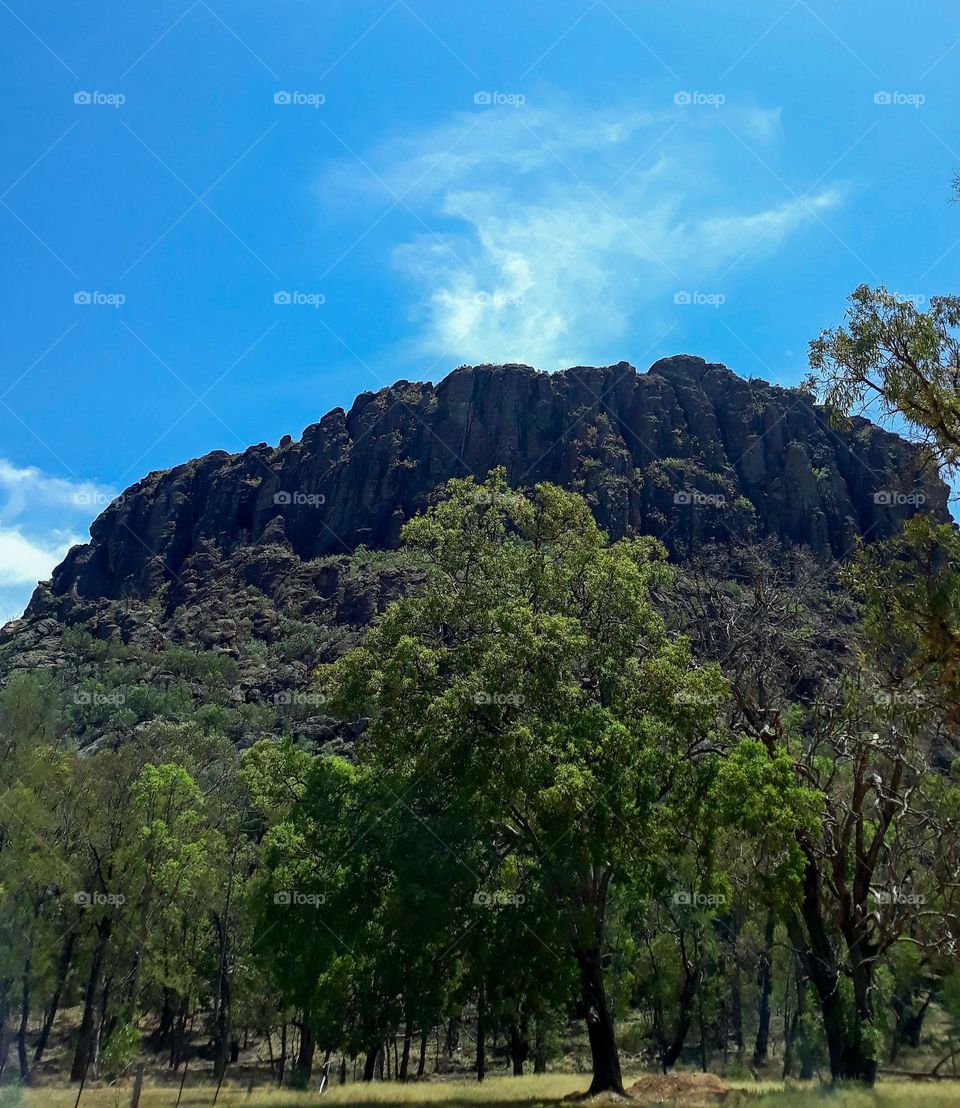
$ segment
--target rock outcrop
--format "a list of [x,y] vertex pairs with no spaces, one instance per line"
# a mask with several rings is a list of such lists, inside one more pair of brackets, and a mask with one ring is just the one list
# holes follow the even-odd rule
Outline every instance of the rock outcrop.
[[[90,542],[72,549],[49,581],[37,587],[25,616],[0,630],[0,683],[16,670],[52,670],[70,702],[69,728],[83,746],[120,741],[156,719],[187,720],[189,703],[209,714],[243,747],[264,734],[285,734],[326,749],[347,749],[353,731],[327,717],[315,691],[315,669],[355,645],[372,619],[413,584],[410,571],[392,551],[404,521],[424,507],[447,479],[503,466],[516,486],[548,480],[583,494],[611,536],[642,532],[660,537],[677,560],[712,542],[734,547],[766,537],[807,548],[827,565],[850,551],[858,539],[889,536],[918,505],[946,519],[947,489],[925,471],[915,446],[861,419],[838,431],[806,393],[741,378],[722,366],[684,355],[659,361],[644,375],[627,364],[546,374],[520,365],[461,367],[436,385],[401,383],[357,398],[349,412],[336,408],[296,440],[254,446],[240,454],[215,453],[146,477],[116,499],[92,525]],[[104,696],[113,709],[95,710]]]
[[939,514],[946,513],[946,488],[925,476],[914,446],[862,419],[838,431],[804,391],[777,388],[687,355],[659,361],[644,375],[625,363],[602,368],[578,367],[550,375],[523,365],[460,367],[435,386],[405,382],[358,397],[348,413],[337,407],[295,441],[255,445],[239,455],[217,452],[143,479],[107,508],[91,527],[91,542],[73,549],[29,605],[31,619],[61,608],[58,599],[152,597],[165,588],[185,602],[183,577],[199,572],[204,560],[264,542],[284,546],[300,561],[352,551],[358,545],[386,549],[395,545],[402,522],[424,507],[432,491],[451,477],[473,473],[480,478],[499,464],[517,486],[547,480],[583,493],[610,534],[657,534],[677,556],[707,541],[742,541],[766,535],[809,546],[819,557],[842,558],[858,537],[888,536],[919,501]]

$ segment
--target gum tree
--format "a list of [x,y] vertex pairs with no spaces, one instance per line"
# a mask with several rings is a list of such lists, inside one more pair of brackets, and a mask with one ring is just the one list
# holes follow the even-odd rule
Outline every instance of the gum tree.
[[402,542],[426,575],[421,591],[392,605],[358,648],[320,673],[335,711],[368,722],[358,750],[361,761],[374,765],[399,804],[415,814],[425,837],[444,840],[444,827],[469,826],[479,837],[466,852],[459,842],[449,853],[473,872],[478,892],[508,873],[522,873],[547,894],[551,917],[525,920],[521,905],[513,926],[545,927],[562,936],[562,957],[572,960],[579,983],[578,1009],[586,1023],[593,1063],[592,1093],[623,1088],[605,969],[610,959],[609,924],[615,900],[644,885],[660,860],[674,823],[672,809],[695,765],[718,749],[713,728],[721,682],[714,671],[695,668],[686,639],[670,635],[650,602],[651,588],[667,586],[670,574],[658,543],[640,538],[609,543],[582,497],[542,484],[526,494],[510,490],[501,471],[494,471],[482,485],[456,479],[447,486],[447,498],[403,528]]

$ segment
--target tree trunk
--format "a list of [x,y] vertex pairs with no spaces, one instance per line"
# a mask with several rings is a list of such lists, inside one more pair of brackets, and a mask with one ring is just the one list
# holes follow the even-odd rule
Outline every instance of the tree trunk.
[[380,1045],[367,1052],[364,1063],[363,1077],[363,1081],[368,1083],[373,1081],[376,1075],[378,1062],[381,1050]]
[[460,1017],[451,1017],[448,1023],[446,1034],[445,1052],[449,1059],[457,1049],[459,1045],[460,1025]]
[[27,1048],[27,1031],[29,1022],[31,995],[30,983],[31,959],[29,954],[24,962],[21,999],[21,1017],[17,1037],[17,1048],[20,1071],[20,1084],[30,1084],[31,1076]]
[[425,1071],[426,1055],[428,1039],[428,1034],[427,1030],[422,1030],[420,1038],[420,1047],[417,1071],[417,1077],[422,1078]]
[[610,1012],[604,985],[601,954],[599,950],[577,952],[581,984],[580,1014],[585,1020],[591,1052],[593,1076],[589,1091],[590,1095],[608,1091],[624,1094],[623,1084],[612,1016]]
[[304,1088],[311,1078],[316,1044],[314,1032],[308,1021],[305,1012],[301,1030],[299,1051],[296,1061],[297,1084]]
[[536,1021],[535,1038],[534,1069],[534,1074],[544,1074],[546,1071],[547,1037],[546,1032],[546,1020],[544,1016],[539,1016]]
[[853,976],[855,1009],[854,1032],[848,1047],[844,1078],[863,1083],[871,1087],[875,1084],[878,1064],[870,1044],[870,1031],[873,1025],[872,987],[873,969],[876,963],[874,958],[868,955],[853,965]]
[[764,935],[764,949],[761,955],[757,973],[757,981],[759,992],[759,1019],[752,1063],[755,1068],[766,1063],[768,1056],[771,1011],[772,977],[772,959],[775,925],[773,912],[769,911],[767,917]]
[[39,1065],[45,1052],[56,1017],[71,963],[78,933],[72,928],[65,938],[58,963],[54,990],[45,1014],[43,1023],[35,1049],[33,1061],[35,1066]]
[[10,979],[2,979],[0,983],[0,1077],[2,1077],[7,1062],[11,1035],[10,1028],[10,1018],[9,991],[11,983]]
[[[797,969],[797,996],[796,1025],[799,1026],[800,1022],[806,1014],[808,1003],[808,983],[800,965]],[[799,1080],[811,1080],[815,1073],[812,1051],[806,1050],[802,1059],[799,1074]]]
[[529,1054],[529,1046],[527,1034],[527,1020],[525,1015],[519,1022],[515,1019],[511,1021],[509,1032],[509,1048],[512,1065],[513,1076],[523,1076],[525,1062]]
[[171,1042],[170,1068],[177,1069],[185,1056],[185,1046],[186,1030],[189,1008],[189,998],[185,996],[181,998],[179,1009],[177,1012]]
[[169,1047],[174,1029],[175,1013],[174,1005],[175,993],[171,988],[164,986],[162,992],[163,999],[162,1006],[156,1029],[150,1035],[151,1048],[157,1052]]
[[278,1086],[282,1087],[284,1078],[287,1058],[287,1024],[285,1019],[281,1027],[281,1050],[278,1067]]
[[895,1062],[901,1047],[905,1045],[915,1049],[919,1046],[923,1025],[933,994],[929,993],[918,1009],[915,1009],[918,989],[912,988],[905,993],[895,992],[891,1002],[896,1021],[890,1049],[890,1061]]
[[412,1037],[412,1024],[410,1018],[408,1017],[405,1024],[402,1053],[398,1069],[398,1080],[402,1082],[407,1082],[408,1074],[409,1061]]
[[71,1080],[82,1081],[95,1054],[97,1028],[97,1000],[107,944],[110,936],[111,926],[110,916],[104,916],[97,927],[97,938],[91,958],[90,970],[84,996],[84,1007],[70,1074]]
[[693,1020],[693,1004],[697,991],[697,971],[686,962],[685,954],[681,951],[684,963],[684,980],[677,1006],[677,1015],[671,1040],[663,1045],[661,1056],[661,1068],[665,1074],[674,1065],[681,1055],[690,1026]]
[[[736,1061],[738,1065],[742,1064],[744,1057],[744,1040],[740,969],[739,965],[735,966],[731,987],[731,1004],[730,1008],[731,1014],[732,1034],[736,1050]],[[724,1035],[723,1046],[726,1059],[726,1037]]]
[[113,980],[112,974],[105,979],[102,989],[96,1032],[93,1039],[92,1056],[90,1062],[90,1068],[93,1076],[97,1078],[98,1072],[99,1054],[107,1038],[108,1011]]
[[478,1082],[482,1082],[485,1078],[486,1066],[486,1019],[482,999],[478,1008],[476,1044],[476,1073]]
[[848,1045],[846,1015],[840,993],[840,977],[834,954],[821,913],[819,893],[819,878],[814,861],[809,857],[805,868],[801,909],[803,926],[795,915],[788,916],[787,923],[791,941],[802,959],[805,972],[815,989],[820,1007],[823,1027],[827,1042],[831,1073],[834,1083],[847,1077]]

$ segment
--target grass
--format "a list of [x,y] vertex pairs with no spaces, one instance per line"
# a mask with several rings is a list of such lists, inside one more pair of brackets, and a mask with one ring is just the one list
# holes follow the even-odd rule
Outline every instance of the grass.
[[[427,1108],[469,1108],[474,1105],[492,1104],[507,1108],[546,1108],[560,1104],[569,1094],[583,1091],[589,1083],[588,1075],[556,1074],[518,1078],[493,1076],[480,1085],[462,1080],[445,1080],[401,1086],[392,1083],[333,1085],[321,1100],[315,1090],[302,1092],[256,1089],[249,1093],[245,1087],[223,1085],[217,1104],[219,1108],[297,1108],[308,1105],[348,1105],[354,1108],[379,1108],[386,1105],[406,1105]],[[776,1083],[733,1082],[734,1090],[724,1103],[730,1108],[807,1108],[820,1103],[826,1108],[949,1108],[960,1105],[960,1081],[931,1083],[887,1081],[870,1091],[851,1089],[830,1090],[821,1086],[786,1088]],[[24,1090],[13,1087],[0,1088],[0,1108],[74,1108],[77,1088],[43,1086]],[[84,1089],[80,1108],[128,1108],[132,1084],[120,1086]],[[173,1108],[177,1098],[177,1086],[151,1084],[144,1088],[140,1108]],[[213,1103],[215,1086],[204,1084],[185,1087],[180,1108],[205,1108]],[[636,1078],[626,1077],[627,1087]]]

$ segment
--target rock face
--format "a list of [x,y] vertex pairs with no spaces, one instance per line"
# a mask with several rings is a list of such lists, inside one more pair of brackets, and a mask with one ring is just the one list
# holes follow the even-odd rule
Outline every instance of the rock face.
[[707,541],[740,542],[767,535],[810,547],[821,558],[842,558],[859,535],[875,540],[891,533],[917,502],[946,519],[947,488],[925,476],[914,446],[862,419],[837,431],[807,394],[741,378],[723,366],[685,355],[660,360],[643,375],[626,363],[601,368],[578,367],[550,375],[522,365],[460,367],[435,386],[404,382],[358,397],[348,413],[337,407],[295,441],[286,438],[275,448],[262,443],[234,456],[220,451],[144,478],[111,504],[91,527],[91,542],[74,548],[30,603],[26,621],[67,614],[68,607],[84,600],[165,598],[166,607],[188,604],[205,568],[260,544],[282,547],[296,563],[349,552],[361,544],[374,549],[395,546],[402,522],[424,507],[434,489],[453,476],[484,475],[501,464],[514,485],[551,481],[587,495],[601,524],[615,537],[630,533],[657,534],[677,557]]
[[662,360],[643,375],[625,363],[603,368],[579,367],[551,375],[518,365],[462,367],[435,386],[403,382],[357,399],[349,413],[336,408],[294,442],[286,436],[276,448],[261,444],[234,456],[219,451],[142,480],[115,500],[92,525],[90,543],[73,548],[48,582],[37,587],[25,616],[0,629],[0,684],[17,670],[52,671],[66,699],[65,724],[82,748],[121,741],[158,721],[212,720],[242,748],[265,735],[284,735],[322,750],[347,751],[354,739],[352,727],[327,717],[315,689],[315,668],[350,649],[385,606],[415,585],[412,569],[393,553],[403,521],[420,510],[447,479],[503,466],[515,486],[548,480],[586,495],[600,522],[614,536],[646,532],[660,537],[678,560],[705,543],[723,543],[732,557],[738,545],[768,536],[782,544],[805,546],[826,563],[845,555],[859,537],[884,538],[919,504],[946,519],[946,486],[923,475],[919,453],[909,443],[862,420],[836,432],[806,394],[740,378],[722,366],[685,356]]

